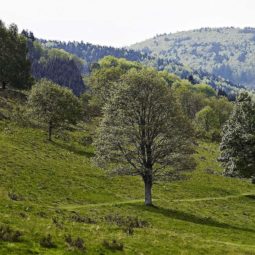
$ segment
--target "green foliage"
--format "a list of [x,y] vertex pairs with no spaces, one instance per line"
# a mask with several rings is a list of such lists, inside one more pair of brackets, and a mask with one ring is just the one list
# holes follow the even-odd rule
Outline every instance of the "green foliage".
[[159,72],[159,76],[161,76],[167,83],[169,87],[170,85],[170,88],[173,84],[177,84],[176,83],[181,81],[181,79],[179,77],[172,73],[170,73],[166,71],[161,71]]
[[219,121],[214,111],[210,106],[206,106],[200,111],[196,113],[196,119],[195,119],[198,126],[203,130],[207,132],[211,130],[212,129],[218,129],[219,127]]
[[71,42],[49,41],[43,40],[42,43],[46,48],[55,48],[62,49],[78,57],[84,61],[83,74],[88,74],[91,68],[95,67],[97,62],[101,59],[108,56],[113,56],[119,58],[126,59],[130,61],[136,61],[141,62],[146,59],[147,59],[147,55],[139,51],[135,51],[130,49],[109,47],[105,46],[93,45],[89,43],[79,42]]
[[220,159],[223,163],[225,170],[225,175],[234,177],[238,177],[251,178],[255,176],[255,103],[251,96],[246,91],[239,96],[237,101],[234,107],[234,110],[223,130],[223,135],[221,145],[221,155]]
[[[182,170],[186,170],[193,167],[190,159],[192,140],[192,129],[187,119],[183,116],[170,88],[168,88],[166,83],[156,71],[152,69],[143,69],[141,70],[131,69],[128,73],[122,76],[120,81],[116,86],[120,89],[116,89],[106,104],[103,111],[104,115],[98,130],[98,136],[95,143],[96,147],[96,160],[101,167],[116,167],[115,171],[119,174],[140,175],[143,179],[146,187],[150,190],[153,182],[160,178],[165,178],[177,175]],[[151,204],[151,199],[146,196],[146,203]]]
[[[203,66],[201,66],[194,68],[193,61],[188,67],[185,61],[181,61],[178,57],[173,59],[174,54],[171,54],[170,57],[162,57],[167,52],[160,52],[160,54],[153,54],[150,50],[143,48],[142,51],[123,48],[119,49],[117,48],[101,46],[80,42],[68,42],[50,41],[42,40],[41,42],[48,48],[55,48],[62,49],[77,56],[85,61],[85,64],[83,68],[83,73],[87,74],[96,67],[100,66],[95,63],[106,56],[113,56],[117,58],[124,58],[130,61],[136,61],[145,65],[154,67],[158,70],[165,70],[168,72],[178,75],[180,78],[189,80],[193,84],[198,84],[203,83],[208,84],[215,89],[219,90],[221,94],[226,92],[228,96],[232,101],[239,90],[238,86],[232,82],[212,74],[212,72],[205,72]],[[171,77],[169,81],[171,84]]]
[[107,56],[100,60],[97,67],[93,69],[89,79],[89,84],[92,89],[95,100],[97,100],[99,106],[104,105],[110,97],[116,85],[116,82],[120,80],[121,76],[129,70],[133,68],[137,69],[141,69],[141,65],[135,62],[128,61],[124,59],[119,59],[111,56]]
[[216,92],[213,88],[206,84],[199,84],[195,85],[191,88],[198,93],[199,93],[206,95],[208,97],[216,96]]
[[196,114],[204,108],[204,107],[209,106],[211,107],[217,116],[219,123],[220,127],[222,127],[229,116],[232,110],[232,103],[230,103],[226,97],[216,96],[215,92],[212,88],[205,84],[193,85],[188,81],[179,79],[174,82],[173,85],[174,92],[178,100],[181,105],[184,112],[190,119],[195,119]]
[[84,93],[80,96],[80,100],[82,105],[83,112],[82,113],[83,120],[86,122],[91,121],[93,118],[101,115],[101,108],[96,97],[91,95],[91,93]]
[[[174,74],[171,74],[166,71],[157,72],[161,79],[165,81],[168,86],[171,87],[181,106],[184,113],[189,119],[194,120],[197,113],[207,106],[210,106],[217,118],[216,122],[219,122],[219,126],[205,130],[200,124],[199,132],[199,136],[211,139],[214,137],[219,139],[221,128],[229,116],[232,108],[231,103],[229,103],[227,99],[223,97],[216,96],[216,91],[208,85],[202,84],[193,85],[189,80],[182,80]],[[110,56],[104,58],[96,65],[94,67],[92,74],[89,79],[92,92],[83,95],[82,100],[84,105],[83,109],[87,109],[85,116],[99,116],[101,113],[102,106],[109,100],[114,91],[124,85],[118,82],[127,71],[133,68],[137,70],[141,69],[142,66],[135,62],[130,62],[123,59],[118,59]]]
[[51,135],[52,129],[62,127],[67,124],[75,124],[80,117],[81,110],[81,106],[80,102],[77,97],[73,95],[73,94],[69,89],[60,87],[52,82],[47,80],[41,80],[33,87],[29,96],[28,103],[33,115],[48,126],[49,136],[49,140],[51,140]]
[[31,87],[33,81],[30,75],[30,63],[27,58],[27,42],[25,38],[18,33],[18,27],[14,24],[10,25],[7,29],[0,19],[0,82],[4,88],[8,85],[20,89],[26,89]]
[[215,111],[209,106],[205,106],[203,109],[196,113],[195,119],[195,123],[197,128],[198,137],[203,138],[209,139],[212,141],[219,141],[221,137],[220,138],[221,125],[220,127],[219,117]]
[[219,125],[221,129],[229,118],[233,110],[233,103],[229,102],[227,98],[223,97],[211,97],[207,99],[206,100],[206,105],[209,105],[213,110],[217,117],[219,124]]
[[62,49],[59,49],[53,48],[51,49],[47,49],[49,50],[44,49],[46,57],[47,58],[51,59],[52,58],[58,58],[63,59],[69,61],[69,60],[73,60],[75,63],[80,69],[81,71],[83,64],[84,66],[84,61],[76,56],[76,55],[71,54],[67,52]]
[[228,119],[232,111],[232,103],[228,101],[227,97],[216,96],[216,92],[209,85],[203,84],[194,85],[189,82],[190,81],[177,79],[173,82],[172,87],[180,105],[181,105],[183,111],[188,118],[192,120],[197,130],[197,136],[201,138],[205,138],[214,141],[220,141],[220,133],[223,126]]

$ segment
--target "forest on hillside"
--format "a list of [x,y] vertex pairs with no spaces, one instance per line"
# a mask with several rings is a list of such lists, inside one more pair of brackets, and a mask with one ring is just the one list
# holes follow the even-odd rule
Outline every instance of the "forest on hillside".
[[195,68],[192,66],[185,65],[179,61],[175,59],[167,59],[160,56],[155,56],[147,52],[142,51],[123,48],[119,49],[118,48],[94,45],[88,43],[78,42],[66,42],[56,41],[38,40],[42,45],[50,49],[55,48],[64,50],[72,54],[77,56],[85,62],[82,69],[82,73],[86,75],[90,73],[93,66],[95,64],[102,58],[109,55],[120,58],[124,58],[131,61],[136,61],[155,68],[160,71],[165,70],[171,73],[173,73],[180,77],[180,78],[190,80],[194,84],[205,83],[211,86],[220,93],[225,94],[233,101],[238,92],[242,86],[216,75],[214,75],[200,68]]
[[196,70],[202,70],[238,84],[253,87],[255,86],[255,63],[254,59],[255,43],[255,29],[249,27],[241,29],[232,27],[221,28],[203,28],[189,31],[170,34],[164,34],[158,35],[151,39],[136,44],[130,47],[130,48],[141,51],[147,54],[161,58],[166,61],[175,60]]

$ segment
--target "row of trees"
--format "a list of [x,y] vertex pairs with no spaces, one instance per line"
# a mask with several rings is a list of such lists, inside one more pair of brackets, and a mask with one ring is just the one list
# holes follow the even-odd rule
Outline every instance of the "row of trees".
[[[161,78],[164,79],[168,87],[172,88],[173,92],[185,115],[194,125],[197,135],[202,138],[207,138],[216,140],[220,140],[220,132],[222,127],[232,111],[232,103],[228,101],[225,97],[218,96],[216,90],[205,84],[200,84],[194,85],[187,80],[182,80],[178,77],[165,71],[157,72]],[[94,107],[94,112],[98,113],[104,104],[111,96],[113,90],[123,74],[127,73],[131,69],[141,70],[143,66],[135,62],[131,62],[124,59],[118,59],[110,56],[104,58],[98,62],[98,64],[94,66],[88,82],[91,88],[90,100],[88,104]]]

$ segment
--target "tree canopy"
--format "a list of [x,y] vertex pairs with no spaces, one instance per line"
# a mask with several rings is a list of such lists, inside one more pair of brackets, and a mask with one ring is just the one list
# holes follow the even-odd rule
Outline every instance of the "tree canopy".
[[93,93],[97,99],[99,104],[102,105],[109,99],[113,89],[116,84],[116,82],[120,80],[121,76],[129,70],[133,68],[137,69],[141,69],[142,66],[136,62],[132,62],[125,59],[119,59],[111,56],[107,56],[100,60],[93,70],[89,79],[89,83],[92,89]]
[[38,120],[42,122],[48,126],[48,130],[49,140],[51,140],[52,130],[56,128],[65,126],[67,124],[75,124],[78,119],[79,119],[81,111],[81,105],[79,99],[73,94],[71,90],[59,86],[50,81],[43,79],[38,82],[34,87],[33,85],[31,92],[29,96],[28,102],[33,114]]

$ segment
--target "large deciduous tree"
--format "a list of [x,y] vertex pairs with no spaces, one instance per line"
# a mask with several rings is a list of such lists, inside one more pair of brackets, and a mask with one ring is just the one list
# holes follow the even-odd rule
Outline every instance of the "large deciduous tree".
[[40,121],[48,125],[48,138],[51,142],[52,131],[53,129],[64,126],[66,124],[75,124],[78,119],[79,119],[81,111],[81,104],[78,98],[73,94],[71,90],[62,87],[48,80],[43,79],[39,81],[36,85],[32,87],[28,102],[34,116]]
[[223,134],[222,141],[220,147],[221,152],[220,161],[222,161],[223,165],[225,169],[224,174],[228,176],[234,177],[249,178],[255,178],[255,103],[251,96],[247,93],[242,93],[238,98],[236,103],[232,114],[223,129]]
[[7,85],[20,89],[29,88],[31,87],[33,81],[30,72],[30,63],[27,57],[27,41],[25,37],[18,34],[18,30],[17,26],[13,24],[7,29],[4,24],[0,19],[0,82],[4,90]]
[[123,75],[114,93],[106,103],[103,112],[103,118],[100,125],[95,143],[96,149],[96,155],[95,160],[99,166],[110,170],[121,175],[138,175],[142,177],[145,187],[145,205],[152,205],[152,197],[151,193],[153,184],[156,180],[174,177],[182,171],[190,169],[194,166],[191,154],[193,153],[192,142],[192,129],[189,123],[183,115],[173,95],[171,90],[155,70],[151,69],[146,69],[138,70],[132,69],[127,74]]

